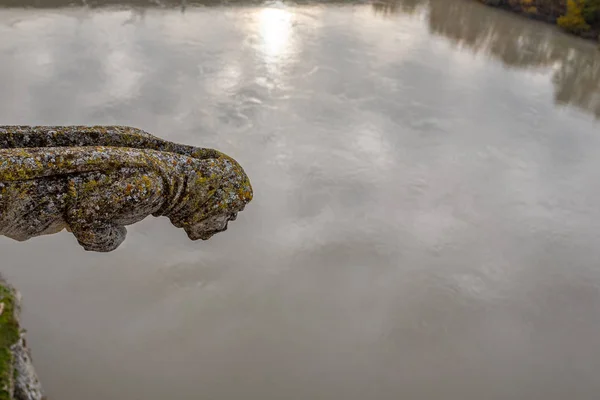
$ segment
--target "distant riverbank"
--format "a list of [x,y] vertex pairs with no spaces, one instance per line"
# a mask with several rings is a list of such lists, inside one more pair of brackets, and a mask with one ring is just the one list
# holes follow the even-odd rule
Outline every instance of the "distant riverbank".
[[477,0],[487,5],[506,9],[531,18],[556,24],[566,31],[585,38],[600,41],[600,0]]

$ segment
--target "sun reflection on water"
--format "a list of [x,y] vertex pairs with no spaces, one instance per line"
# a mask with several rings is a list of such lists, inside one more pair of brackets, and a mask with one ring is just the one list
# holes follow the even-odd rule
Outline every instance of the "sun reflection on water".
[[264,8],[259,11],[257,20],[259,27],[259,31],[262,43],[262,51],[267,58],[276,58],[284,56],[290,50],[292,31],[292,13],[284,9],[276,8]]
[[295,31],[296,27],[294,10],[282,7],[266,7],[256,11],[252,19],[253,23],[252,31],[256,33],[257,42],[255,49],[258,56],[262,62],[266,72],[263,84],[272,88],[277,87],[281,88],[289,86],[285,78],[288,67],[297,60],[297,47]]

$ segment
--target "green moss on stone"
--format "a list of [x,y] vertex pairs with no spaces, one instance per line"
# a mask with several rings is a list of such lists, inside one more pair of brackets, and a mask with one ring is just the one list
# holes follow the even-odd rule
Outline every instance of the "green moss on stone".
[[19,340],[20,332],[19,325],[15,315],[17,306],[14,290],[4,282],[0,282],[0,302],[2,310],[0,317],[0,400],[8,400],[12,399],[12,390],[14,382],[14,375],[13,358],[11,350],[11,346]]

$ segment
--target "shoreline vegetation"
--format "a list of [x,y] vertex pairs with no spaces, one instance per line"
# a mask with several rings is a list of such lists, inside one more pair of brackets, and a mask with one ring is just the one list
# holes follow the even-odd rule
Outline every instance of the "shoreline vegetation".
[[596,41],[600,41],[600,0],[476,0],[486,5],[503,9],[508,10],[535,20],[539,20],[557,25],[565,31],[578,36]]

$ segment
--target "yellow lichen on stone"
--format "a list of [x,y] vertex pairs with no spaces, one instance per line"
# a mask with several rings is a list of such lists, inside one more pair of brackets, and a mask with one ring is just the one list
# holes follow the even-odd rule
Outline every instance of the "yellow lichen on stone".
[[[198,148],[167,142],[142,131],[126,127],[0,127],[0,181],[3,197],[8,185],[13,188],[19,202],[0,201],[0,221],[10,227],[11,237],[24,238],[53,231],[54,227],[67,226],[86,250],[113,251],[124,239],[126,233],[125,226],[143,219],[146,215],[167,216],[175,226],[184,228],[191,239],[206,238],[226,227],[226,222],[234,218],[253,197],[250,181],[241,167],[234,159],[215,150]],[[2,218],[9,215],[25,222],[14,225],[10,219]],[[22,182],[34,182],[33,187]],[[38,203],[29,207],[29,202]],[[4,234],[1,225],[0,234]]]

